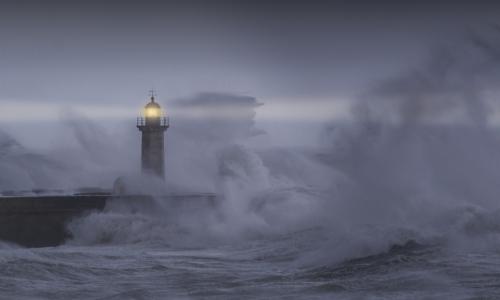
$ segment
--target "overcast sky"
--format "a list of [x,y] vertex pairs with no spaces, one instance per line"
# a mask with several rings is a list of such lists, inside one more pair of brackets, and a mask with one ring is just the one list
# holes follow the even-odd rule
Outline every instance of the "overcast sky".
[[265,105],[258,109],[262,117],[282,119],[292,118],[307,107],[306,115],[327,118],[341,116],[345,106],[337,103],[347,101],[374,82],[417,65],[434,45],[458,41],[470,32],[499,21],[500,5],[484,1],[226,1],[17,1],[0,2],[0,122],[9,124],[26,119],[56,119],[60,109],[76,109],[92,117],[100,118],[110,115],[131,116],[144,104],[149,90],[154,86],[162,103],[202,92],[222,92],[253,96]]

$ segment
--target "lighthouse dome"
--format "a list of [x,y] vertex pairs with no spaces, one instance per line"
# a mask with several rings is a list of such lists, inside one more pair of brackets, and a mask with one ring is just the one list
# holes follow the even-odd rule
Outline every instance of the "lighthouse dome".
[[146,109],[151,108],[156,108],[160,109],[160,105],[158,103],[154,102],[154,98],[151,98],[151,102],[148,103],[145,107]]

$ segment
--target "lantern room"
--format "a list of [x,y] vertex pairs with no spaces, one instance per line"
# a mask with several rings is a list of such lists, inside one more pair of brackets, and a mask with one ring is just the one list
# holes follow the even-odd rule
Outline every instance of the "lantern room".
[[154,96],[151,96],[150,101],[145,107],[144,110],[144,116],[147,118],[160,118],[162,114],[162,112],[161,108],[159,104],[155,102],[155,100]]

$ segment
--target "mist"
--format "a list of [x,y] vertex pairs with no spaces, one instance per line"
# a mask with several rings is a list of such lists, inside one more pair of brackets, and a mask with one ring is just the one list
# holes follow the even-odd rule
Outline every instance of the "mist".
[[[317,142],[295,146],[265,143],[274,138],[272,131],[261,129],[257,121],[258,111],[267,104],[255,97],[233,93],[207,92],[176,99],[167,103],[172,127],[166,132],[166,183],[156,182],[139,175],[139,140],[132,123],[110,131],[82,115],[66,112],[61,122],[65,129],[64,139],[43,153],[30,150],[5,133],[1,135],[0,164],[5,171],[0,179],[0,190],[27,190],[45,188],[75,189],[84,185],[111,189],[114,179],[122,176],[133,191],[154,195],[166,193],[215,193],[219,203],[215,209],[178,213],[158,198],[154,208],[146,206],[141,210],[109,205],[104,212],[93,213],[68,225],[74,237],[70,245],[161,243],[188,246],[235,242],[310,230],[309,234],[320,238],[310,243],[315,245],[301,256],[300,263],[307,265],[341,261],[388,251],[393,246],[414,242],[425,245],[444,245],[455,251],[472,248],[490,252],[500,246],[497,236],[500,225],[497,221],[500,168],[500,133],[497,126],[499,63],[498,30],[494,27],[485,32],[470,34],[460,43],[432,48],[422,64],[360,89],[357,98],[351,99],[349,118],[322,123],[319,130],[309,134],[318,137]],[[303,137],[295,135],[296,140],[310,140],[311,136]],[[288,134],[295,136],[291,126]]]

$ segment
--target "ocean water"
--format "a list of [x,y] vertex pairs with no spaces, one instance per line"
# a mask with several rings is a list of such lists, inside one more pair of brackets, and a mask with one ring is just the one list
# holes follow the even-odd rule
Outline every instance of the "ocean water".
[[305,231],[221,245],[201,247],[179,247],[163,244],[93,245],[81,246],[67,245],[51,248],[25,249],[3,244],[0,250],[0,299],[7,299],[498,299],[500,295],[500,254],[496,252],[451,252],[441,246],[420,245],[411,241],[401,245],[394,245],[388,250],[378,254],[336,263],[322,263],[308,264],[301,261],[322,242],[317,228]]

